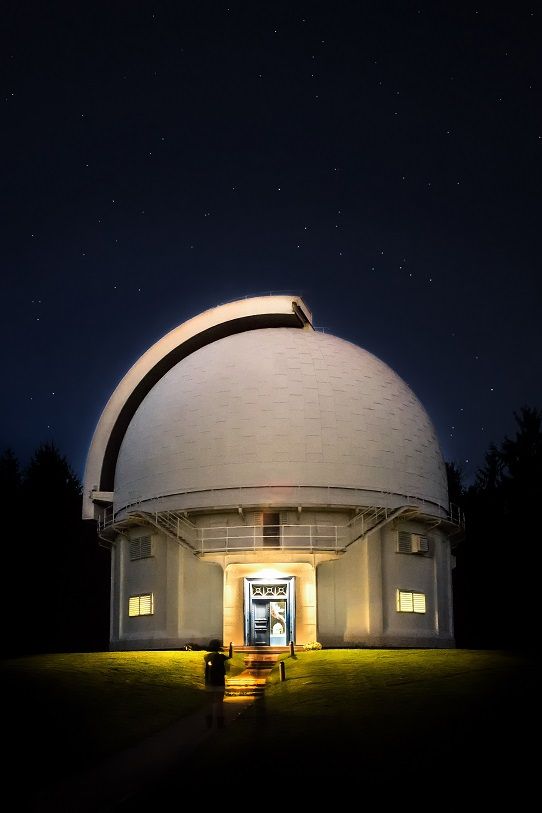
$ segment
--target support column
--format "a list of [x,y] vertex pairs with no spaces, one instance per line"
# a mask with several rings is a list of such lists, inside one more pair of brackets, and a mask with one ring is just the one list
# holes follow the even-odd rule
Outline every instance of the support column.
[[367,559],[366,576],[367,580],[366,588],[368,599],[368,633],[370,639],[380,639],[384,630],[382,567],[382,530],[369,535],[366,541]]

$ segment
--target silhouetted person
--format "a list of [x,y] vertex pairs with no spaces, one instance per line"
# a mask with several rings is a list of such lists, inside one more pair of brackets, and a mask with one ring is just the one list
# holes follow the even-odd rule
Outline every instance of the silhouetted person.
[[214,719],[218,728],[224,728],[224,714],[223,705],[225,690],[226,663],[229,657],[222,653],[222,644],[218,639],[214,639],[209,642],[209,651],[204,655],[205,671],[205,686],[206,690],[210,695],[210,709],[206,716],[207,727],[211,729]]

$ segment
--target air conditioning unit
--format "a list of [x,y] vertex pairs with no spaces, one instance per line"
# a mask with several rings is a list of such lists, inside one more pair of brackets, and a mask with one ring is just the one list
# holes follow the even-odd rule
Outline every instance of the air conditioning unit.
[[428,538],[425,536],[418,534],[412,534],[411,543],[412,541],[412,549],[411,547],[413,553],[427,553],[429,549]]

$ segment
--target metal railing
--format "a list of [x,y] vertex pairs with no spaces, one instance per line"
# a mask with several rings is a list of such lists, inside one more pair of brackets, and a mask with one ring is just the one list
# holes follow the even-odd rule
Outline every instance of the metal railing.
[[199,552],[206,553],[214,551],[221,552],[274,549],[286,550],[290,549],[303,550],[344,550],[350,541],[347,526],[313,524],[299,525],[280,524],[282,525],[256,525],[203,527],[197,528],[199,539]]
[[[344,551],[352,542],[399,515],[424,513],[425,500],[416,498],[408,498],[408,502],[400,506],[389,507],[381,505],[368,506],[360,510],[348,523],[341,525],[307,524],[197,526],[181,514],[173,511],[147,511],[137,504],[116,513],[112,507],[105,510],[98,520],[98,536],[110,542],[117,531],[140,522],[153,526],[197,553],[226,553],[234,551],[271,550]],[[465,525],[460,509],[450,504],[450,509],[444,517],[445,521],[460,529]]]

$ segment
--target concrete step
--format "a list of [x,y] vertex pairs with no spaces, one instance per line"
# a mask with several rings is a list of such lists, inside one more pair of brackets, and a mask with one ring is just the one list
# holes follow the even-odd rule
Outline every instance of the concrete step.
[[245,657],[245,666],[247,669],[260,670],[265,670],[270,671],[275,665],[279,657],[272,659],[261,659],[253,657]]
[[[281,655],[290,652],[290,646],[281,647],[259,646],[233,646],[233,650],[236,652],[242,652],[248,654],[266,655],[273,654]],[[301,651],[304,647],[301,645],[294,645],[294,651]]]
[[268,677],[277,660],[278,655],[270,655],[260,656],[250,655],[245,658],[245,664],[246,668],[238,675],[226,678],[226,696],[255,696],[263,694]]
[[256,697],[263,696],[265,691],[264,687],[252,686],[234,686],[226,688],[225,697]]
[[265,690],[266,679],[260,678],[255,678],[254,676],[242,674],[226,680],[226,685],[225,696],[259,696],[263,694]]

